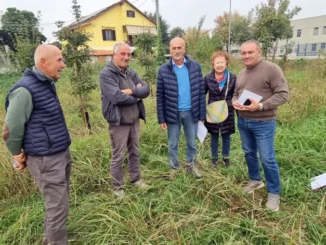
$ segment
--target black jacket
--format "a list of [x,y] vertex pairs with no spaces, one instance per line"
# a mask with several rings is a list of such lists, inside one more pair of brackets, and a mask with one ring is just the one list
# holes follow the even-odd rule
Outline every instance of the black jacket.
[[[230,72],[230,77],[227,94],[226,99],[227,104],[229,113],[228,118],[224,122],[220,123],[208,123],[205,119],[205,125],[209,133],[214,134],[218,134],[219,132],[222,134],[231,134],[235,133],[234,110],[232,103],[232,99],[235,88],[236,82],[236,75]],[[208,104],[212,103],[216,101],[223,100],[225,99],[225,95],[227,84],[225,84],[224,88],[220,92],[219,86],[215,78],[215,71],[213,71],[206,75],[204,79],[205,83],[205,87],[206,95],[208,91],[209,98],[208,99]]]

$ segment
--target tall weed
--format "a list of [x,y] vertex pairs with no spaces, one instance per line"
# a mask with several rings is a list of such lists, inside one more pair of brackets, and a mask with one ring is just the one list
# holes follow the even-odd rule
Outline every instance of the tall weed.
[[[325,190],[311,191],[309,184],[311,178],[326,171],[326,145],[323,132],[326,127],[325,104],[324,96],[326,88],[323,78],[318,76],[315,68],[319,61],[290,61],[286,75],[290,89],[290,102],[280,107],[276,137],[276,153],[280,168],[282,183],[281,212],[271,213],[265,210],[266,190],[262,189],[251,195],[242,195],[242,187],[247,178],[247,172],[238,132],[232,136],[231,157],[233,164],[229,169],[221,167],[217,170],[210,169],[210,147],[209,138],[202,144],[198,144],[198,164],[205,177],[200,182],[183,170],[171,180],[168,172],[167,155],[168,148],[166,132],[159,129],[156,116],[155,96],[144,100],[147,111],[147,121],[141,125],[140,155],[141,159],[142,178],[152,186],[144,192],[136,189],[128,182],[127,167],[124,168],[126,180],[126,198],[122,200],[114,199],[109,181],[109,167],[111,154],[106,121],[102,118],[100,94],[98,89],[90,94],[92,134],[83,128],[78,109],[78,102],[71,94],[70,84],[65,72],[57,85],[59,95],[73,141],[71,148],[73,160],[73,168],[71,180],[70,211],[68,226],[68,232],[73,235],[70,244],[231,244],[276,244],[326,244],[325,228],[326,224],[326,214],[325,209],[326,195]],[[29,176],[28,171],[16,172],[11,167],[12,161],[3,144],[0,144],[0,244],[39,244],[43,231],[43,201],[37,190],[35,183]],[[20,76],[7,75],[0,77],[0,87],[7,90]],[[183,133],[180,138],[179,155],[181,163],[184,163],[186,144]],[[237,74],[242,68],[241,61],[233,58],[229,70]],[[211,70],[209,64],[203,64],[203,75]],[[5,118],[4,108],[0,106],[0,117]],[[4,102],[5,92],[1,90],[0,101]],[[142,69],[133,64],[136,70]]]

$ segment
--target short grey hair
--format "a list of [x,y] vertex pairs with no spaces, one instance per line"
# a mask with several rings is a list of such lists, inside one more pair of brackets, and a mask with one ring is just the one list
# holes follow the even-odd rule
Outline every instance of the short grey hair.
[[113,47],[113,53],[117,53],[120,46],[128,45],[126,46],[130,47],[127,43],[123,42],[120,42],[116,43]]
[[256,40],[252,39],[253,40],[248,40],[242,43],[241,46],[242,46],[246,44],[252,43],[256,44],[257,48],[257,49],[261,49],[261,47],[260,43]]

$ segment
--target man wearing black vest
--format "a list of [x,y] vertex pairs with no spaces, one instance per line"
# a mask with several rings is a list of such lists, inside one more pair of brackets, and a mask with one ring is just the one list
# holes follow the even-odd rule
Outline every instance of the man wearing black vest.
[[3,132],[3,138],[9,151],[13,156],[15,162],[17,163],[16,170],[22,170],[27,166],[28,170],[34,178],[45,201],[46,213],[44,228],[43,244],[60,245],[67,245],[68,243],[66,224],[68,214],[69,182],[71,167],[71,159],[69,149],[71,141],[70,137],[60,103],[56,92],[55,83],[61,76],[61,72],[65,67],[61,52],[56,46],[43,44],[37,47],[34,55],[35,67],[32,69],[26,69],[21,79],[12,87],[8,93],[5,106],[7,112]]

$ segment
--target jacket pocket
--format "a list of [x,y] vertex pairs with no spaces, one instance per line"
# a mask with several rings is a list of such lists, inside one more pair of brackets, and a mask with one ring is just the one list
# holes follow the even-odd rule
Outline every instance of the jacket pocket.
[[26,164],[27,164],[29,170],[34,177],[38,177],[41,172],[41,174],[44,173],[46,171],[45,167],[46,167],[44,163],[44,156],[28,156]]
[[49,132],[47,130],[45,126],[43,124],[43,129],[45,133],[46,139],[48,141],[49,149],[52,149],[52,143]]
[[106,102],[102,108],[102,113],[105,119],[110,123],[117,123],[119,120],[118,109],[116,105],[114,105],[110,102]]
[[146,123],[146,112],[144,104],[142,100],[138,101],[137,105],[139,110],[140,118],[144,120]]

